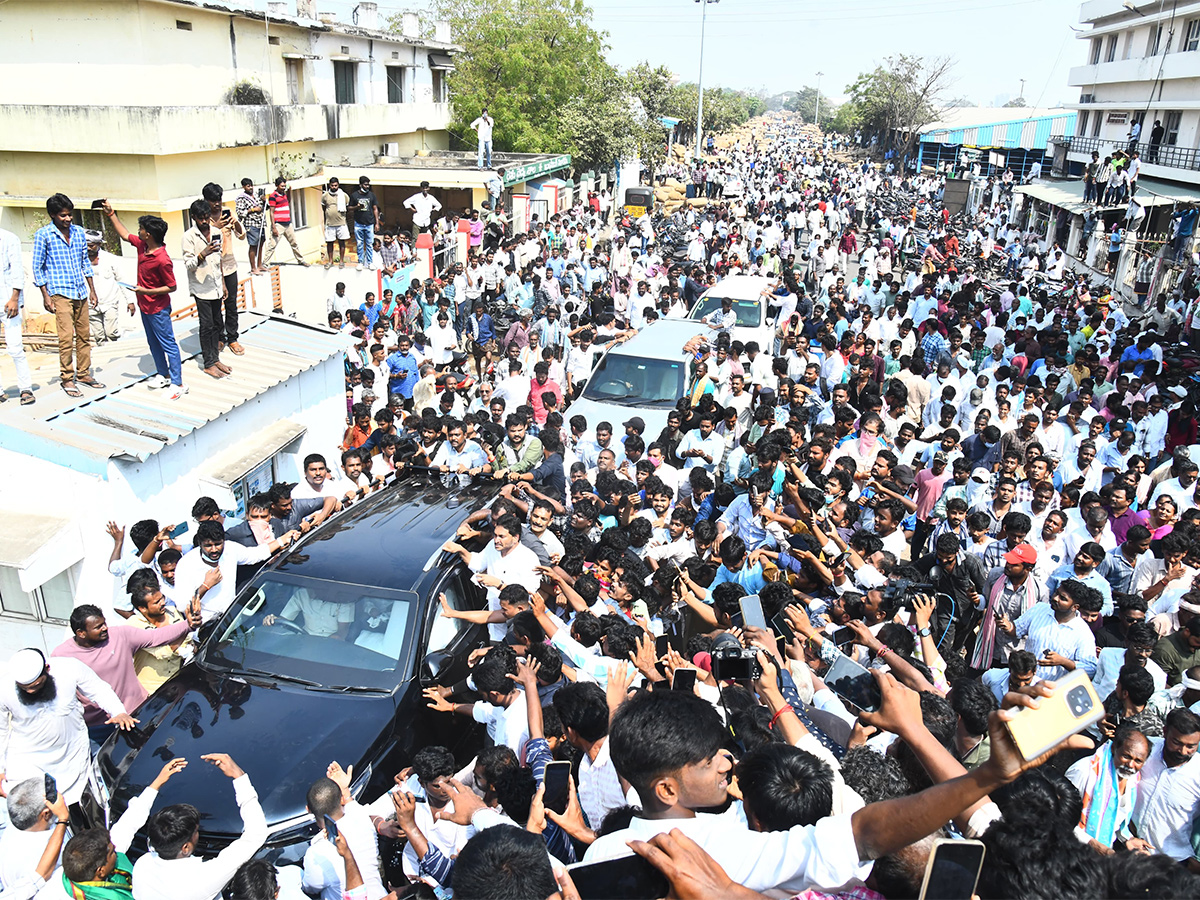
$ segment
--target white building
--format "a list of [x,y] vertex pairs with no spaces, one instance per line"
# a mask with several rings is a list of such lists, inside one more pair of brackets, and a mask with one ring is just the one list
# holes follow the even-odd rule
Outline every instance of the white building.
[[[189,376],[190,394],[173,402],[144,384],[152,369],[143,344],[128,339],[96,348],[94,356],[103,364],[107,389],[75,402],[42,390],[34,407],[17,407],[12,401],[0,409],[0,463],[9,474],[0,489],[0,660],[23,646],[53,647],[65,637],[64,624],[74,606],[85,601],[109,608],[118,586],[106,568],[114,544],[105,531],[109,520],[128,527],[140,519],[156,518],[160,526],[190,521],[191,506],[199,496],[211,496],[223,510],[237,510],[249,496],[277,481],[299,481],[305,454],[322,453],[334,468],[346,417],[343,341],[337,334],[287,319],[246,314],[242,342],[246,353],[237,359],[233,375],[220,380]],[[195,372],[196,335],[177,326],[186,376]]]
[[231,202],[244,176],[268,187],[280,173],[288,178],[298,241],[306,256],[315,257],[323,242],[320,197],[324,166],[368,166],[385,156],[418,156],[447,147],[450,115],[446,78],[453,65],[448,25],[433,25],[434,39],[424,35],[417,15],[405,14],[401,34],[381,30],[377,3],[357,3],[356,23],[342,23],[316,11],[316,0],[266,3],[266,10],[230,0],[5,0],[0,37],[0,224],[26,241],[46,219],[44,202],[55,191],[73,197],[85,226],[104,227],[89,202],[104,195],[129,223],[145,212],[160,215],[169,222],[168,249],[175,256],[187,224],[186,210],[207,181],[223,185]]

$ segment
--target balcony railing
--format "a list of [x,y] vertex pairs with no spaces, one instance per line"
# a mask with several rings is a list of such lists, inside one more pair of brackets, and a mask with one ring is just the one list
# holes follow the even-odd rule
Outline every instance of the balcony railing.
[[[1143,139],[1135,145],[1143,165],[1155,165],[1200,172],[1200,148],[1187,148],[1163,143],[1155,147]],[[1049,138],[1053,142],[1066,145],[1070,152],[1090,154],[1094,150],[1102,157],[1109,155],[1115,150],[1128,150],[1131,143],[1127,140],[1116,140],[1093,137],[1059,135]]]

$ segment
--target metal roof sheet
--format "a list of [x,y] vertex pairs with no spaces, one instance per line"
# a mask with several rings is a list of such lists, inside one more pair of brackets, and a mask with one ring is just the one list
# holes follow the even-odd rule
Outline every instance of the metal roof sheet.
[[[167,400],[167,392],[147,387],[148,376],[128,378],[98,394],[87,393],[83,401],[49,409],[42,415],[0,418],[0,446],[17,452],[36,453],[48,444],[79,452],[97,460],[120,458],[144,462],[158,451],[296,375],[344,351],[344,342],[336,333],[285,318],[260,316],[250,313],[242,318],[246,325],[239,339],[246,353],[238,359],[233,374],[219,380],[195,377],[188,379],[189,393],[178,401]],[[195,371],[188,363],[195,355],[183,357],[185,368]],[[42,411],[41,403],[29,409]],[[137,352],[144,356],[144,344]]]

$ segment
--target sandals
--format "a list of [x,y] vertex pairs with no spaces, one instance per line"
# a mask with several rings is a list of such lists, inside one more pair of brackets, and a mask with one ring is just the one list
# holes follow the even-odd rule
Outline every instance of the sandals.
[[64,381],[59,384],[62,389],[69,397],[76,398],[80,398],[83,396],[76,386],[74,381]]
[[23,406],[31,405],[35,403],[35,398],[31,390],[25,390],[20,392],[20,404]]
[[97,381],[93,377],[89,376],[88,378],[77,378],[75,379],[78,384],[82,384],[95,389],[104,389],[105,385]]

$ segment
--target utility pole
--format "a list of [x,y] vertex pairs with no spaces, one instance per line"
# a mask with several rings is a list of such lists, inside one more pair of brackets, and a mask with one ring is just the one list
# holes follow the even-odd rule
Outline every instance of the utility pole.
[[719,2],[719,0],[695,0],[701,7],[701,28],[698,85],[698,102],[695,151],[695,158],[699,159],[701,154],[702,138],[703,92],[703,59],[706,9],[708,4]]
[[1024,99],[1024,85],[1026,80],[1022,78],[1020,81],[1021,87],[1019,97],[1019,99]]
[[817,78],[815,110],[814,115],[814,123],[819,129],[819,114],[820,92],[820,80],[824,73],[819,70],[816,74]]

